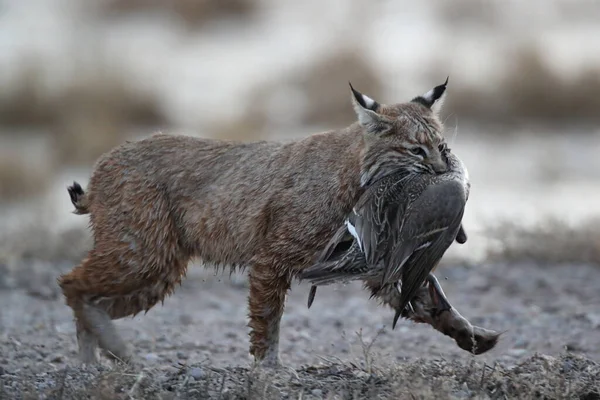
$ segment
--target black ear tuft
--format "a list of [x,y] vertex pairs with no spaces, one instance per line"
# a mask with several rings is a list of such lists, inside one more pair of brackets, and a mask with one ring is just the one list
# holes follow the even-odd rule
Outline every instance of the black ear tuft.
[[352,83],[348,82],[354,97],[360,106],[361,106],[366,109],[373,111],[377,111],[380,105],[376,101],[365,95],[364,95],[353,88]]
[[435,87],[423,95],[416,97],[411,101],[422,104],[427,107],[430,108],[441,98],[445,91],[448,83],[449,75],[444,83]]

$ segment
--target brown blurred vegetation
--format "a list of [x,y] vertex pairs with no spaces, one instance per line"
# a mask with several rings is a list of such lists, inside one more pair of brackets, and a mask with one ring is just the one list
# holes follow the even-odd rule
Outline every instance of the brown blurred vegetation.
[[350,91],[348,81],[352,82],[355,88],[372,97],[379,98],[383,92],[383,83],[377,73],[368,63],[359,49],[351,48],[341,50],[327,55],[306,68],[294,70],[279,80],[271,82],[257,88],[251,94],[245,111],[239,119],[225,122],[214,130],[211,135],[222,138],[242,140],[251,140],[264,137],[269,131],[298,128],[300,126],[314,126],[334,128],[340,128],[350,124],[356,118],[351,103]]
[[6,128],[23,127],[46,127],[52,136],[58,152],[57,157],[64,162],[81,163],[94,159],[109,147],[119,142],[124,132],[132,125],[159,125],[165,121],[158,106],[158,97],[149,96],[132,87],[130,81],[125,73],[96,64],[92,67],[84,66],[77,68],[77,75],[55,93],[46,93],[44,82],[45,74],[38,59],[24,62],[19,74],[12,83],[13,90],[0,92],[0,124]]
[[[9,87],[0,89],[0,144],[3,135],[28,135],[27,131],[44,133],[52,159],[45,168],[31,168],[26,153],[0,159],[0,200],[14,200],[36,194],[62,166],[90,166],[98,156],[128,138],[134,128],[149,133],[172,124],[173,120],[167,112],[160,93],[143,90],[133,84],[132,73],[110,65],[108,54],[93,53],[91,62],[78,64],[70,59],[66,64],[75,64],[74,72],[67,83],[49,90],[47,82],[54,78],[44,68],[44,59],[35,57],[23,58],[17,76],[12,79]],[[311,64],[293,69],[277,79],[258,86],[244,99],[245,109],[238,118],[221,121],[202,131],[203,136],[244,140],[262,139],[312,127],[316,130],[343,127],[355,119],[346,82],[351,81],[359,90],[375,98],[387,98],[384,81],[356,37],[346,38],[341,34],[340,44]],[[500,77],[481,84],[471,80],[452,80],[444,111],[444,115],[456,115],[461,121],[500,124],[534,123],[544,125],[587,125],[600,123],[600,67],[583,66],[568,77],[556,72],[541,53],[538,45],[527,42],[516,42],[507,53],[498,49],[498,60],[511,60],[500,72]],[[247,22],[257,14],[262,3],[249,0],[103,0],[92,7],[106,17],[153,13],[175,17],[188,27],[203,28],[213,21],[228,19]],[[451,4],[441,3],[434,10],[443,25],[463,27],[476,25],[480,28],[501,31],[506,18],[498,9],[499,4],[469,0],[460,0]],[[430,81],[435,82],[448,72],[435,70]],[[569,15],[580,8],[564,6]]]
[[542,226],[527,228],[511,223],[503,223],[491,229],[491,234],[502,244],[499,249],[491,250],[488,255],[489,261],[512,262],[530,262],[550,264],[594,264],[600,266],[600,220],[594,219],[577,226],[572,226],[555,219],[549,219]]
[[102,9],[107,15],[119,15],[137,13],[157,12],[175,17],[191,28],[197,28],[202,26],[217,19],[226,18],[246,19],[252,16],[258,8],[258,2],[250,0],[136,0],[105,0]]
[[[142,127],[149,134],[170,123],[159,104],[159,94],[144,92],[132,86],[130,77],[123,71],[105,66],[101,62],[91,68],[84,67],[57,93],[46,93],[40,60],[32,60],[24,63],[10,90],[0,91],[0,131],[34,127],[41,127],[47,134],[56,165],[48,165],[46,169],[31,169],[26,158],[12,157],[0,161],[0,199],[12,200],[31,195],[44,186],[45,179],[61,165],[91,165],[99,155],[125,140],[133,127]],[[359,49],[341,49],[318,60],[308,67],[292,71],[279,80],[257,87],[247,100],[245,112],[237,119],[224,121],[202,135],[241,140],[254,140],[305,126],[332,128],[347,126],[354,118],[346,85],[349,80],[361,91],[376,98],[383,96],[384,84]],[[456,115],[463,121],[502,124],[529,122],[540,124],[591,124],[600,122],[600,70],[585,69],[570,77],[559,76],[548,66],[535,47],[522,45],[512,56],[511,67],[503,72],[500,79],[487,85],[457,84],[449,92],[444,111],[444,115]]]
[[35,194],[46,190],[49,183],[47,178],[53,175],[56,171],[55,165],[45,165],[41,168],[18,155],[10,154],[0,154],[0,201],[10,201],[22,199]]
[[499,59],[511,59],[509,67],[502,71],[498,81],[476,86],[468,83],[458,87],[454,87],[449,92],[444,113],[457,115],[462,119],[485,123],[507,124],[532,123],[543,125],[559,124],[590,125],[600,123],[600,96],[600,67],[583,67],[573,76],[564,76],[553,71],[536,46],[527,44],[519,46],[505,54],[499,54]]
[[77,68],[77,75],[58,91],[49,93],[45,90],[43,64],[35,59],[24,63],[10,90],[0,92],[0,132],[13,135],[39,134],[40,130],[44,132],[43,138],[48,145],[49,162],[42,166],[33,164],[27,153],[6,155],[0,152],[0,200],[17,200],[43,192],[49,180],[60,166],[89,165],[101,154],[125,140],[132,127],[144,125],[150,130],[165,124],[165,118],[158,106],[158,97],[144,93],[133,87],[125,73],[99,65]]

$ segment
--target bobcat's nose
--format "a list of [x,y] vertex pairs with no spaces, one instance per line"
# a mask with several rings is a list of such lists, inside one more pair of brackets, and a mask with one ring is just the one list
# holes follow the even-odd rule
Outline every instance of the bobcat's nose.
[[440,159],[431,163],[431,166],[434,172],[438,174],[441,174],[447,171],[448,169],[447,163]]

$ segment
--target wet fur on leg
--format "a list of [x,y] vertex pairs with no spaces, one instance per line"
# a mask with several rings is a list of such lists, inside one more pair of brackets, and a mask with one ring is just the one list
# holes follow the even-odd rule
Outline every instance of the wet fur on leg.
[[249,276],[250,289],[249,300],[249,314],[250,340],[251,344],[250,352],[264,367],[277,367],[281,365],[279,354],[279,335],[281,318],[284,310],[286,295],[290,287],[290,278],[286,276],[279,276],[271,272],[275,269],[257,265],[251,268]]

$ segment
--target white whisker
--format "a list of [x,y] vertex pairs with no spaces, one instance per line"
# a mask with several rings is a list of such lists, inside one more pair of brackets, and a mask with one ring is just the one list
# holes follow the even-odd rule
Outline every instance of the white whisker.
[[454,133],[452,137],[451,144],[453,147],[456,137],[457,139],[458,129],[458,116],[456,116],[455,119],[455,124]]

